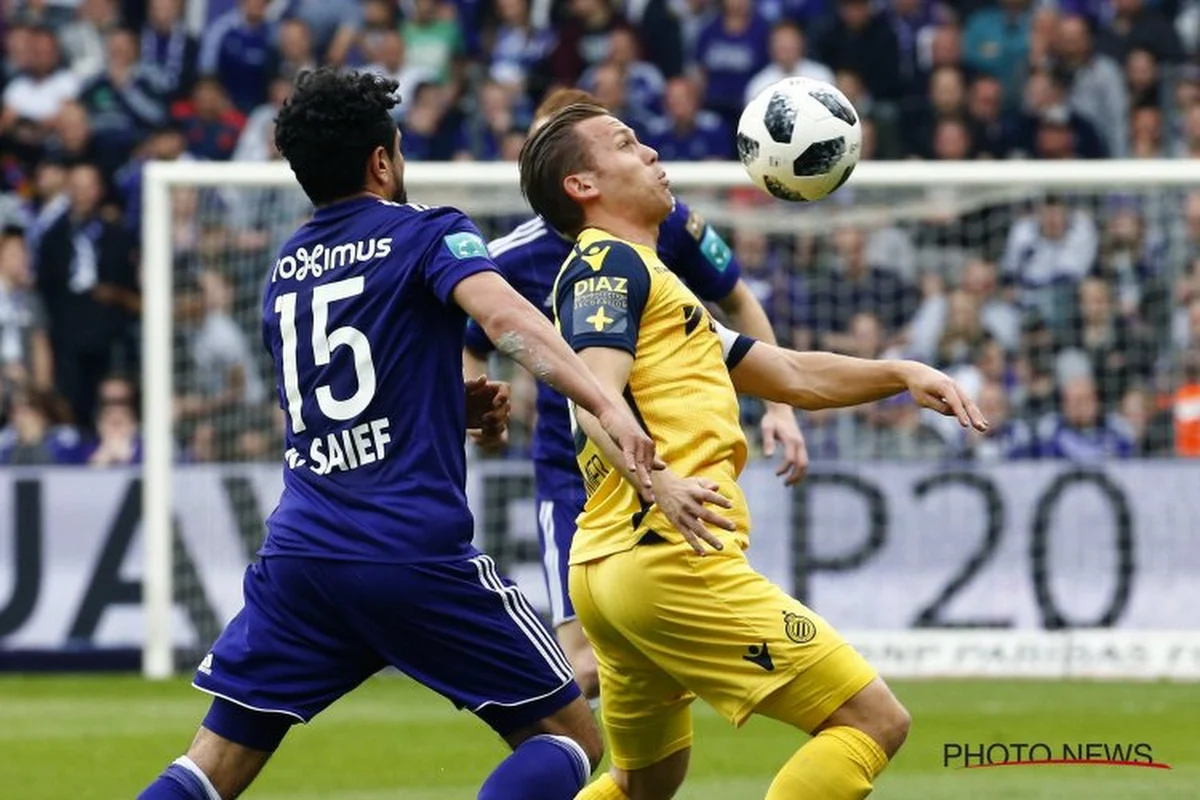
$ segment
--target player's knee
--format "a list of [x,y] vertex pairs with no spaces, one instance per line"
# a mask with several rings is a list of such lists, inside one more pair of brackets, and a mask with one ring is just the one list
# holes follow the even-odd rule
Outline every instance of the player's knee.
[[629,771],[614,770],[614,777],[619,786],[623,789],[630,800],[671,800],[685,780],[689,765],[691,748],[689,747],[671,754],[658,762],[645,768]]
[[819,726],[817,730],[838,726],[846,726],[856,728],[871,737],[890,759],[898,751],[905,741],[911,726],[911,715],[881,679],[877,678],[856,695],[845,703]]
[[575,674],[575,679],[585,697],[589,700],[599,697],[600,689],[598,670],[594,654],[589,646],[584,646],[576,654],[569,654]]

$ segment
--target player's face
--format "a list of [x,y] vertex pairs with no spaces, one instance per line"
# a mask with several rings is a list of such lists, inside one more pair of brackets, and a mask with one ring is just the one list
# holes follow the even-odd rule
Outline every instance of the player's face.
[[610,115],[587,119],[579,124],[578,132],[588,148],[594,165],[593,173],[596,184],[598,203],[621,216],[637,215],[657,225],[669,215],[673,204],[666,175],[660,164],[655,150],[639,142],[631,128]]

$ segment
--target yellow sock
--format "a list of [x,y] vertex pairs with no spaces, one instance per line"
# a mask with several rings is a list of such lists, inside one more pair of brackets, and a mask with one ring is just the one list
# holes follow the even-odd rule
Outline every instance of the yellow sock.
[[628,800],[627,796],[613,779],[610,773],[606,772],[594,782],[586,786],[575,796],[575,800]]
[[[887,756],[872,738],[857,729],[845,726],[839,726],[824,730],[797,751],[777,774],[766,795],[766,800],[801,800],[807,798],[826,800],[861,800],[871,793],[873,780],[888,764]],[[598,798],[602,795],[587,795]]]

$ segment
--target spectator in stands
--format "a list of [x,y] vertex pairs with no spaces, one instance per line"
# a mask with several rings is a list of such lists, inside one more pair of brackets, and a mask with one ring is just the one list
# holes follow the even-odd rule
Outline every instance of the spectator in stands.
[[1115,313],[1142,326],[1146,324],[1163,324],[1168,314],[1169,293],[1166,283],[1167,261],[1167,245],[1164,236],[1148,234],[1137,199],[1114,197],[1108,201],[1108,210],[1095,275],[1104,279],[1111,286]]
[[1115,414],[1105,414],[1100,404],[1095,381],[1090,375],[1080,375],[1067,380],[1061,387],[1062,411],[1049,416],[1039,424],[1037,432],[1037,455],[1042,458],[1063,459],[1079,462],[1093,462],[1104,459],[1131,457],[1134,453],[1133,437],[1128,425]]
[[[641,141],[648,141],[655,123],[659,121],[659,117],[644,109],[633,107],[628,98],[628,88],[630,83],[626,67],[617,62],[610,60],[589,70],[582,85],[596,97],[602,105],[631,127]],[[613,33],[613,39],[619,34]]]
[[451,101],[448,89],[433,83],[419,83],[415,89],[412,101],[406,113],[403,129],[405,148],[404,156],[406,160],[449,160],[453,154],[453,145],[457,143],[457,138],[453,136],[456,121],[449,112]]
[[8,405],[7,401],[15,392],[23,390],[48,391],[53,387],[53,359],[49,337],[49,321],[40,298],[33,290],[28,251],[21,231],[14,229],[0,233],[0,410]]
[[[307,44],[307,57],[313,61],[328,65],[340,66],[346,64],[351,50],[363,26],[363,4],[358,0],[297,0],[292,7],[293,20],[302,24]],[[289,55],[284,40],[285,22],[280,28],[280,48],[284,63],[288,66],[284,74],[303,66],[299,51]]]
[[[1019,343],[1021,319],[1017,308],[999,294],[996,265],[979,258],[970,258],[961,271],[959,307],[955,310],[952,298],[940,289],[940,280],[934,291],[928,292],[915,313],[910,326],[908,351],[911,357],[927,363],[955,363],[965,357],[972,357],[985,338],[996,342],[1009,352],[1015,351]],[[975,322],[964,322],[963,313],[967,306],[977,318]],[[972,331],[972,335],[964,337],[961,331]],[[947,350],[947,343],[952,343],[953,349]],[[952,333],[956,328],[960,333]]]
[[497,0],[496,9],[500,24],[496,31],[490,54],[489,78],[512,87],[522,92],[535,96],[541,95],[546,81],[537,67],[547,59],[555,46],[555,38],[553,33],[534,24],[530,13],[529,0]]
[[1004,87],[1007,106],[1014,107],[1019,103],[1026,66],[1029,62],[1031,21],[1028,0],[1002,0],[995,4],[989,4],[971,13],[964,26],[963,37],[964,60],[967,66],[999,80]]
[[275,59],[274,45],[275,27],[266,17],[267,0],[238,0],[237,6],[217,18],[206,31],[201,44],[198,66],[199,74],[216,80],[229,94],[234,107],[247,114],[266,100],[267,85],[271,77]]
[[849,70],[859,75],[876,103],[886,103],[898,100],[902,96],[903,84],[899,68],[900,56],[897,36],[884,15],[873,10],[867,0],[837,0],[836,18],[831,28],[821,36],[815,49],[815,58],[836,71]]
[[1056,331],[1061,331],[1069,322],[1077,285],[1095,266],[1098,248],[1098,233],[1093,219],[1083,210],[1070,208],[1062,197],[1052,195],[1045,198],[1036,211],[1017,220],[1009,230],[1002,266],[1004,281],[1016,289],[1016,298],[1023,309],[1035,313]]
[[96,423],[96,436],[84,460],[89,466],[98,467],[127,466],[142,463],[142,445],[139,420],[139,404],[136,391],[132,381],[120,375],[112,375],[105,378],[98,388],[98,409]]
[[72,166],[68,179],[69,210],[46,230],[39,242],[36,285],[51,320],[70,322],[51,326],[56,388],[69,403],[75,419],[83,426],[94,420],[97,383],[116,365],[133,362],[132,324],[140,312],[137,276],[129,237],[121,226],[110,221],[101,213],[105,190],[99,171],[90,164]]
[[[232,158],[236,161],[265,161],[272,158],[274,123],[275,118],[291,91],[293,82],[285,77],[279,76],[272,80],[269,89],[268,102],[257,108],[250,114],[241,130]],[[392,32],[395,39],[400,40],[398,33]]]
[[1135,110],[1144,107],[1158,107],[1162,104],[1159,62],[1150,50],[1136,47],[1128,53],[1123,62],[1130,107]]
[[955,117],[949,117],[938,120],[933,131],[930,157],[935,160],[952,161],[969,160],[975,158],[975,150],[970,128],[962,119]]
[[64,163],[77,163],[86,162],[95,164],[108,179],[128,155],[121,147],[105,146],[94,134],[92,121],[86,109],[79,102],[71,101],[64,105],[57,116],[50,136],[45,143],[45,152],[49,158]]
[[1170,455],[1174,449],[1173,434],[1173,419],[1168,408],[1159,406],[1153,392],[1144,384],[1130,386],[1121,398],[1117,410],[1117,414],[1127,427],[1133,440],[1134,455],[1141,457],[1158,457]]
[[944,22],[927,30],[928,46],[918,47],[917,80],[914,84],[918,93],[923,92],[933,71],[942,67],[953,67],[961,70],[967,78],[976,78],[976,72],[964,63],[962,48],[962,32],[960,27],[952,22]]
[[1175,450],[1175,455],[1187,458],[1200,458],[1200,348],[1193,347],[1184,352],[1181,359],[1179,384],[1174,392],[1171,404]]
[[[470,160],[493,161],[499,159],[504,138],[512,131],[520,126],[513,111],[514,95],[511,89],[495,81],[487,81],[479,89],[476,113],[468,117],[458,129],[455,156],[456,160]],[[621,80],[619,74],[614,80],[616,92],[621,90]]]
[[1167,157],[1164,147],[1163,122],[1161,110],[1152,106],[1143,106],[1132,110],[1130,127],[1131,137],[1129,154],[1131,158],[1152,159]]
[[733,137],[731,130],[717,113],[700,107],[700,92],[691,78],[679,77],[667,82],[665,97],[665,117],[653,125],[648,134],[648,141],[659,153],[659,157],[665,161],[686,161],[725,160],[732,157]]
[[61,398],[49,391],[23,390],[14,395],[9,407],[8,425],[0,429],[0,465],[23,466],[78,463],[80,459],[81,439],[78,432],[70,423],[69,411]]
[[1118,315],[1111,285],[1102,278],[1092,277],[1081,282],[1078,288],[1078,310],[1073,324],[1068,329],[1063,339],[1064,347],[1081,350],[1090,360],[1092,374],[1100,377],[1098,392],[1100,402],[1104,408],[1112,409],[1130,387],[1151,378],[1154,356],[1153,344],[1135,319]]
[[437,82],[457,87],[460,80],[459,59],[463,56],[465,44],[462,31],[457,20],[442,14],[438,0],[413,0],[412,15],[402,23],[401,31],[405,41],[406,63],[427,70],[433,74]]
[[551,82],[564,85],[574,85],[587,69],[604,61],[609,55],[609,36],[617,28],[631,28],[630,24],[617,10],[613,0],[570,0],[568,17],[557,26],[558,41],[547,62],[549,77]]
[[941,14],[941,5],[929,0],[893,0],[887,7],[885,14],[896,36],[899,57],[898,65],[905,95],[924,95],[927,72],[923,67],[922,50],[926,49]]
[[119,11],[115,0],[82,0],[76,8],[76,19],[61,29],[59,37],[65,59],[72,71],[81,82],[85,82],[102,71],[106,60],[106,37],[119,27]]
[[[935,132],[943,121],[959,122],[965,117],[966,93],[962,73],[955,67],[941,67],[930,76],[927,97],[916,99],[901,117],[901,128],[904,133],[905,148],[908,154],[927,159],[934,155]],[[971,148],[965,146],[955,158],[966,158]],[[962,133],[969,143],[969,134],[962,124]]]
[[149,134],[135,152],[132,159],[118,171],[113,181],[117,197],[125,212],[125,227],[134,234],[140,234],[142,198],[142,181],[145,162],[151,160],[173,161],[192,158],[186,151],[186,140],[181,130],[172,123],[167,123]]
[[186,328],[187,350],[191,367],[188,371],[190,381],[184,393],[176,398],[176,416],[198,428],[210,426],[215,429],[217,441],[227,446],[232,444],[246,420],[246,414],[259,411],[268,397],[262,371],[245,333],[231,317],[232,288],[227,277],[216,269],[205,269],[199,274],[195,287],[185,287],[182,320]]
[[189,33],[182,18],[183,0],[149,0],[147,19],[141,32],[140,57],[142,68],[157,75],[156,82],[164,91],[169,102],[189,95],[195,82],[199,51],[199,44],[196,38]]
[[213,77],[202,77],[196,83],[190,101],[178,103],[172,110],[172,116],[186,138],[188,152],[197,158],[209,160],[228,160],[232,155],[245,122],[244,116],[232,104],[223,84]]
[[[1044,158],[1105,158],[1107,145],[1093,122],[1068,105],[1069,78],[1059,70],[1040,70],[1031,74],[1025,88],[1024,114],[1018,125],[1018,139],[1021,147],[1026,153]],[[1058,133],[1059,138],[1051,138],[1042,134],[1043,128],[1049,128],[1051,135]]]
[[834,270],[815,274],[810,283],[805,319],[809,328],[822,337],[815,343],[818,348],[847,352],[854,346],[850,328],[851,319],[857,314],[866,313],[874,315],[882,325],[885,337],[894,336],[911,319],[917,304],[917,292],[892,269],[871,264],[867,258],[867,237],[862,229],[844,225],[833,233]]
[[[121,163],[128,159],[137,143],[145,138],[148,132],[164,124],[168,118],[165,103],[167,88],[159,82],[159,76],[143,68],[139,59],[138,40],[130,30],[116,29],[108,34],[105,41],[107,56],[103,71],[86,83],[80,92],[79,100],[90,116],[92,128],[101,147],[116,154]],[[111,176],[118,165],[105,172]]]
[[[679,3],[674,0],[637,0],[637,2],[625,2],[624,7],[642,42],[654,44],[653,48],[643,52],[643,56],[654,66],[665,79],[677,77],[684,72],[685,52],[692,52],[684,46],[683,25],[679,17]],[[824,0],[812,0],[818,4]]]
[[0,135],[7,133],[20,121],[27,121],[36,125],[35,132],[39,139],[44,137],[48,127],[66,102],[76,98],[80,88],[78,78],[69,70],[62,67],[58,42],[53,31],[40,27],[30,32],[28,45],[29,49],[25,70],[10,81],[4,88],[3,107],[0,111]]
[[746,87],[744,100],[747,104],[767,87],[787,77],[802,77],[834,84],[835,76],[829,67],[806,56],[806,41],[802,29],[793,22],[785,20],[775,24],[771,31],[769,45],[770,63],[751,78]]
[[[638,121],[644,130],[646,125],[663,114],[663,104],[666,81],[656,65],[641,59],[639,42],[634,32],[620,27],[610,34],[610,57],[603,63],[616,66],[624,76],[622,92],[629,117],[622,114],[617,115],[628,123],[632,119]],[[589,68],[580,81],[581,88],[596,94],[596,73],[603,65]],[[610,109],[616,107],[605,104]]]
[[1182,135],[1176,147],[1175,156],[1185,158],[1200,158],[1200,102],[1186,109],[1183,116],[1183,126]]
[[422,83],[437,83],[437,77],[434,72],[424,67],[412,65],[407,62],[405,41],[398,31],[386,31],[377,36],[373,52],[376,59],[366,68],[398,82],[399,86],[397,93],[400,101],[392,110],[393,117],[399,122],[403,121],[405,113],[410,106],[417,87]]
[[989,422],[988,431],[984,434],[963,431],[960,427],[955,433],[959,441],[950,445],[957,456],[974,462],[987,463],[1031,457],[1035,453],[1032,432],[1026,422],[1012,417],[1008,393],[1003,385],[994,381],[984,381],[979,388],[976,397],[976,403]]
[[300,72],[316,68],[319,64],[314,52],[313,35],[304,20],[297,16],[283,21],[278,25],[277,38],[278,50],[271,66],[272,79],[278,76],[294,81]]
[[1122,69],[1113,59],[1094,50],[1091,29],[1086,19],[1080,16],[1065,16],[1059,23],[1054,43],[1054,55],[1061,66],[1070,76],[1071,84],[1068,102],[1073,110],[1092,122],[1104,140],[1108,157],[1121,158],[1128,154],[1128,100]]
[[64,164],[53,159],[47,159],[38,163],[34,176],[32,197],[26,202],[24,210],[26,240],[35,275],[37,271],[37,257],[40,241],[46,230],[58,220],[68,210],[70,202],[66,192],[67,172]]
[[972,129],[977,156],[998,159],[1007,158],[1016,147],[1016,134],[1014,120],[1004,111],[1004,91],[999,79],[982,74],[972,82],[967,98],[967,118]]
[[1160,61],[1167,63],[1177,63],[1183,59],[1184,52],[1174,26],[1153,4],[1149,7],[1141,0],[1112,0],[1112,18],[1096,34],[1096,49],[1119,63],[1124,62],[1128,54],[1137,47],[1148,50]]
[[770,26],[755,8],[751,0],[721,0],[721,13],[712,19],[702,30],[696,43],[695,60],[704,80],[703,107],[720,115],[728,129],[734,130],[744,104],[747,85],[753,77],[769,64]]
[[1186,55],[1194,57],[1200,54],[1200,3],[1195,0],[1186,0],[1178,5],[1184,6],[1178,13],[1175,22],[1176,32]]

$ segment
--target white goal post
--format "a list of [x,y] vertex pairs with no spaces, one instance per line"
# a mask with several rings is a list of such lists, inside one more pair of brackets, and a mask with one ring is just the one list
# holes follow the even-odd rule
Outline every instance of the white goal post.
[[[285,163],[150,162],[145,169],[142,214],[143,367],[142,378],[144,451],[142,497],[144,642],[143,673],[151,679],[176,674],[176,573],[173,519],[179,498],[173,412],[175,393],[172,343],[174,327],[173,189],[182,187],[226,190],[295,187],[294,177]],[[977,629],[868,631],[851,639],[893,674],[1075,676],[1200,679],[1200,622],[1194,605],[1190,627],[1176,619],[1167,624],[1172,630],[1108,628],[1085,630]],[[1148,197],[1170,194],[1167,203],[1177,203],[1183,192],[1200,189],[1200,163],[1186,160],[1090,161],[863,162],[838,195],[869,191],[896,197],[897,205],[922,197],[936,207],[943,191],[990,191],[1008,197],[1032,198],[1041,194],[1083,192],[1099,196],[1128,190]],[[717,224],[735,222],[779,231],[827,228],[837,217],[854,214],[854,206],[830,200],[810,205],[767,204],[726,209],[719,192],[752,185],[738,163],[673,163],[665,165],[674,190]],[[528,212],[517,191],[517,169],[513,163],[407,163],[404,174],[409,196],[416,202],[455,204],[467,212],[518,217]],[[1174,576],[1171,590],[1190,597],[1200,592],[1183,586],[1200,586],[1200,564],[1193,560],[1177,568],[1197,571]],[[1191,541],[1200,543],[1200,504],[1196,516],[1169,517],[1167,521],[1191,526]],[[1193,486],[1200,477],[1199,462],[1187,467]]]

